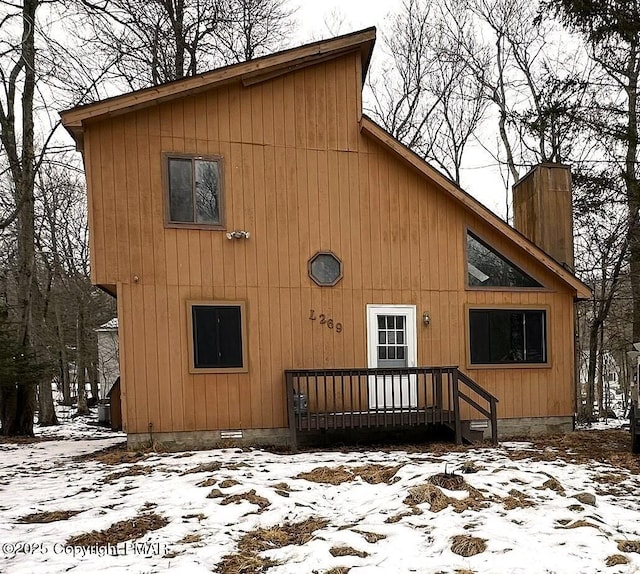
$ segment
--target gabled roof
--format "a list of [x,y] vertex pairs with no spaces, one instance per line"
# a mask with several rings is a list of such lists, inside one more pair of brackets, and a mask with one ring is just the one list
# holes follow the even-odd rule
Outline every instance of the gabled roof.
[[462,189],[455,183],[425,161],[395,138],[370,118],[363,115],[360,124],[361,132],[370,137],[437,185],[452,198],[467,209],[480,217],[500,233],[539,261],[548,269],[576,291],[577,299],[589,299],[592,291],[570,271],[563,266],[523,235]]
[[76,141],[80,150],[82,146],[84,121],[118,115],[231,83],[240,81],[246,86],[258,83],[315,64],[352,52],[360,52],[363,70],[363,82],[369,65],[377,31],[373,27],[345,35],[300,46],[248,61],[220,68],[194,76],[80,106],[61,112],[62,123]]

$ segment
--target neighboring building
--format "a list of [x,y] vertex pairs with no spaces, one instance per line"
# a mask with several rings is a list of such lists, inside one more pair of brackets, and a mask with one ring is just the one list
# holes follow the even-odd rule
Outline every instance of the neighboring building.
[[119,360],[118,335],[118,319],[114,318],[96,329],[98,350],[98,369],[99,399],[105,399],[109,391],[117,379],[120,375]]
[[570,174],[565,166],[537,167],[514,189],[517,232],[362,114],[362,87],[375,41],[375,29],[367,29],[63,112],[63,122],[83,152],[87,175],[92,281],[117,296],[124,428],[132,447],[152,439],[173,447],[210,446],[228,438],[256,443],[294,443],[300,433],[323,429],[430,425],[442,422],[454,429],[461,441],[462,420],[489,418],[497,397],[500,434],[572,429],[574,411],[574,299],[588,297],[588,288],[573,276]]

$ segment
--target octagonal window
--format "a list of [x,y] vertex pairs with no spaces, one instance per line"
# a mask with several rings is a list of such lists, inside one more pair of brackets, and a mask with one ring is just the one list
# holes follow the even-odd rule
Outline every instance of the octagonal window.
[[309,261],[309,275],[314,282],[321,286],[333,286],[337,284],[342,277],[342,262],[336,255],[331,252],[317,252]]

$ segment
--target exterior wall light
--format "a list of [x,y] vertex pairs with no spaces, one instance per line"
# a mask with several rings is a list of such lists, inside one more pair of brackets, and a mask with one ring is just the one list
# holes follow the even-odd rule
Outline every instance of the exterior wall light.
[[227,239],[231,240],[234,239],[249,239],[250,235],[250,231],[236,230],[235,231],[227,232],[226,235]]
[[423,323],[425,326],[429,326],[430,322],[431,322],[431,318],[428,312],[424,311],[422,315],[422,319]]

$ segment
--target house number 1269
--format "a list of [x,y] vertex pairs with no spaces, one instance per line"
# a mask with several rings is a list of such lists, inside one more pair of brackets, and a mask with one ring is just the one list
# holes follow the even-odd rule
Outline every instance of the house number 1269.
[[334,322],[333,318],[327,318],[326,314],[321,314],[316,317],[314,309],[311,309],[309,319],[313,321],[319,320],[320,325],[324,325],[330,329],[335,329],[336,333],[341,333],[343,329],[343,325],[339,322]]

